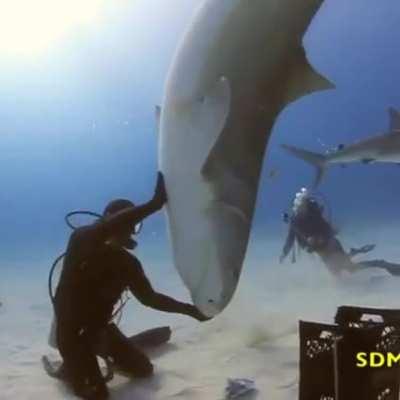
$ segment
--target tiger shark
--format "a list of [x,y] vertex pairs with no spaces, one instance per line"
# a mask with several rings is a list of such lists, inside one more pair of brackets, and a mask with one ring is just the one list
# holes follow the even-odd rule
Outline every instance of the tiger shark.
[[157,111],[159,119],[159,166],[164,175],[168,200],[166,209],[174,263],[196,306],[207,316],[213,316],[221,312],[229,303],[237,287],[249,239],[263,159],[272,128],[279,114],[288,104],[305,95],[334,86],[308,63],[302,41],[305,33],[323,0],[204,0],[189,23],[174,56],[167,76],[161,110]]
[[308,151],[294,146],[283,144],[282,147],[291,154],[298,158],[302,159],[316,168],[316,175],[314,187],[318,186],[321,181],[328,166],[332,164],[344,164],[356,162],[361,162],[366,164],[378,162],[393,163],[400,164],[400,113],[393,108],[389,108],[389,116],[390,120],[389,129],[386,133],[376,135],[360,141],[348,146],[340,145],[337,150],[324,155],[317,153]]

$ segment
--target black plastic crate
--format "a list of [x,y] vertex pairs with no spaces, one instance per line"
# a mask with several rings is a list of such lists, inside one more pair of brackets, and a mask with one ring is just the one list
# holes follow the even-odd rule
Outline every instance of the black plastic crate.
[[399,400],[400,370],[398,364],[376,368],[368,367],[361,368],[356,365],[357,361],[356,356],[360,351],[365,353],[378,352],[386,356],[390,352],[396,354],[400,354],[400,310],[383,310],[381,309],[344,306],[338,308],[335,320],[336,324],[332,325],[301,321],[299,326],[300,336],[300,377],[299,400]]

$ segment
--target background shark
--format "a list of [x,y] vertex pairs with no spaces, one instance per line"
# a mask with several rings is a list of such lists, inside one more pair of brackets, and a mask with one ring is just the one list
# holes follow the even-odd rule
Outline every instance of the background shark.
[[314,184],[315,188],[320,183],[326,169],[331,164],[343,164],[355,162],[361,162],[366,163],[379,162],[400,163],[400,113],[391,107],[389,110],[390,124],[388,132],[371,137],[348,146],[340,145],[338,150],[325,155],[308,151],[294,146],[283,144],[282,147],[293,155],[313,165],[316,169],[316,178]]

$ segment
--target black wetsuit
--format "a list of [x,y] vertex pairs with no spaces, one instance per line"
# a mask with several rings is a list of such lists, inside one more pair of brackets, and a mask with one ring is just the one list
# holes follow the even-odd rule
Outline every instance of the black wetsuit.
[[[283,260],[292,249],[296,240],[300,247],[308,251],[317,253],[332,274],[337,275],[344,271],[354,272],[361,269],[375,267],[385,269],[393,275],[400,275],[400,265],[388,262],[384,260],[373,260],[354,263],[351,259],[354,255],[366,252],[362,249],[352,249],[350,253],[347,253],[340,242],[336,237],[336,232],[326,220],[323,215],[322,209],[314,199],[306,199],[307,202],[302,211],[292,216],[289,222],[289,230],[282,253],[281,259]],[[363,246],[367,249],[375,246]]]
[[106,334],[109,355],[119,367],[135,376],[145,377],[151,374],[153,370],[151,362],[141,351],[133,347],[115,325],[109,323],[114,307],[125,289],[129,289],[138,300],[145,305],[162,311],[180,313],[201,319],[201,315],[193,305],[180,302],[154,291],[144,272],[138,259],[123,249],[106,244],[106,238],[126,224],[127,219],[138,221],[161,207],[150,202],[144,206],[138,207],[124,216],[118,216],[111,221],[102,221],[76,230],[70,237],[62,272],[55,296],[55,304],[57,345],[64,361],[65,375],[78,395],[85,387],[98,387],[101,391],[92,398],[107,398],[107,390],[99,369],[96,358],[96,351],[93,344],[98,342],[102,335]]

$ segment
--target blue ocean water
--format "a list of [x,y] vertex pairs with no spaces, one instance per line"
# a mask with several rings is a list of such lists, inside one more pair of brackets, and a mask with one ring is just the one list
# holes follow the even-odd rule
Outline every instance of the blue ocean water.
[[[46,270],[53,257],[64,249],[69,232],[63,221],[64,213],[76,209],[88,209],[99,212],[111,198],[127,197],[140,204],[152,195],[157,167],[157,135],[153,107],[161,102],[165,77],[177,42],[199,0],[165,0],[133,1],[102,19],[101,23],[87,31],[71,32],[45,53],[23,56],[0,52],[0,150],[0,211],[0,269],[12,273]],[[288,107],[279,115],[266,153],[252,235],[253,240],[284,239],[286,227],[280,218],[299,187],[311,185],[314,171],[308,166],[284,153],[278,145],[288,143],[316,151],[324,151],[341,143],[349,143],[385,130],[388,126],[387,107],[400,107],[399,79],[400,59],[398,54],[400,6],[396,0],[381,2],[370,0],[326,0],[306,36],[305,43],[311,64],[336,85],[337,89],[305,97]],[[346,169],[331,167],[319,190],[326,196],[339,229],[343,230],[395,222],[399,218],[400,167],[396,165],[351,165]],[[140,240],[142,251],[157,258],[169,257],[163,213],[146,220]],[[274,179],[269,176],[270,170],[278,171]],[[150,252],[155,245],[159,252]]]
[[[54,258],[65,249],[70,231],[62,219],[68,211],[79,209],[101,212],[108,200],[125,196],[137,203],[147,201],[153,193],[157,168],[157,138],[154,107],[161,102],[166,74],[178,40],[200,0],[120,0],[116,2],[104,1],[102,18],[92,26],[71,29],[41,52],[17,54],[4,50],[4,21],[14,26],[21,22],[4,20],[5,10],[0,10],[0,300],[0,383],[2,399],[24,400],[40,393],[41,398],[69,398],[58,384],[49,379],[40,368],[39,358],[50,351],[46,341],[52,317],[51,305],[47,295],[47,274]],[[386,131],[388,124],[388,107],[400,108],[399,80],[400,6],[398,0],[325,0],[305,38],[305,45],[311,64],[336,85],[336,89],[307,96],[290,105],[278,117],[266,152],[250,244],[241,281],[230,307],[210,323],[199,324],[186,318],[151,310],[134,301],[128,303],[122,322],[123,331],[129,334],[146,328],[167,324],[173,327],[172,351],[155,360],[157,374],[153,379],[113,386],[113,398],[143,398],[156,400],[179,396],[190,399],[221,398],[227,377],[248,377],[254,379],[262,397],[278,400],[297,399],[298,351],[297,322],[299,318],[331,322],[337,306],[343,303],[398,308],[398,281],[387,276],[353,276],[338,284],[325,270],[317,258],[303,253],[296,264],[278,264],[278,257],[288,229],[281,219],[297,190],[312,183],[315,174],[311,167],[285,153],[279,144],[286,143],[320,152]],[[371,243],[378,244],[375,257],[400,262],[397,240],[399,226],[400,166],[392,164],[359,165],[353,164],[344,169],[338,166],[329,169],[319,189],[325,199],[324,204],[346,248]],[[189,296],[172,265],[164,214],[160,213],[145,220],[137,251],[155,288],[184,301],[189,301]]]

